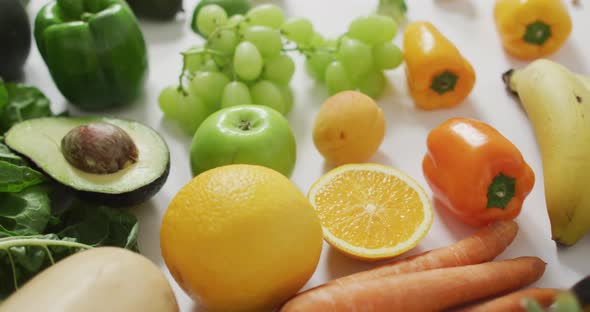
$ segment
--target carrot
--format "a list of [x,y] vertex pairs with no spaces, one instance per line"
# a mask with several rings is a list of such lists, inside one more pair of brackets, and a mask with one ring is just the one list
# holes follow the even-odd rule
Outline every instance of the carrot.
[[527,312],[523,305],[523,300],[528,298],[535,299],[542,307],[548,307],[553,303],[558,292],[557,289],[533,288],[512,293],[489,301],[462,309],[456,312]]
[[369,270],[342,277],[329,282],[326,284],[344,285],[365,280],[373,280],[380,277],[396,275],[404,273],[419,272],[433,269],[462,266],[482,263],[490,261],[494,259],[506,249],[514,239],[518,231],[518,225],[513,221],[500,221],[483,228],[473,235],[446,247],[433,250],[411,257],[388,263]]
[[404,274],[393,277],[385,277],[374,280],[346,284],[338,287],[326,287],[295,298],[285,304],[280,311],[285,312],[338,312],[357,311],[378,312],[401,311],[407,312],[420,311],[438,311],[521,288],[539,279],[545,271],[545,264],[541,259],[534,257],[522,257],[516,259],[458,267],[439,269],[421,272]]

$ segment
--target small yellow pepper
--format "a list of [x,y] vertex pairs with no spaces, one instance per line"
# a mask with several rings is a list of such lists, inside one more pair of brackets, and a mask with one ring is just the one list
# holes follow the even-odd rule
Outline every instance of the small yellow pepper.
[[408,24],[404,33],[404,57],[408,84],[410,92],[416,106],[422,109],[429,110],[456,106],[466,98],[473,88],[476,77],[474,70],[470,63],[465,59],[454,45],[430,23],[419,21]]
[[511,55],[519,59],[528,60],[544,57],[558,50],[564,43],[571,33],[572,27],[572,23],[566,7],[562,0],[497,0],[494,11],[496,26],[505,50]]

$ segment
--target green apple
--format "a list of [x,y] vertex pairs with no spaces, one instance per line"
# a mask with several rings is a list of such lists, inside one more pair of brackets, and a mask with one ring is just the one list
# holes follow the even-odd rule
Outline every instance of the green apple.
[[286,118],[278,112],[271,108],[257,105],[239,105],[223,109],[209,116],[201,125],[194,135],[190,152],[191,164],[193,175],[197,175],[212,168],[232,164],[248,164],[264,166],[275,170],[289,177],[294,167],[296,159],[296,144],[294,135]]

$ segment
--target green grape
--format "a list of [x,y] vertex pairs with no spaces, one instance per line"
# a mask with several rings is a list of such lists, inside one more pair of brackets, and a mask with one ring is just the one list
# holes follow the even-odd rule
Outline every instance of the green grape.
[[200,70],[203,66],[205,63],[205,59],[202,53],[196,53],[194,54],[187,54],[183,56],[184,58],[184,64],[185,68],[191,72],[196,72]]
[[330,63],[326,69],[325,78],[328,89],[330,94],[334,94],[346,90],[354,90],[355,88],[354,84],[350,78],[348,73],[346,69],[340,61],[335,61]]
[[370,69],[372,65],[372,51],[369,46],[358,40],[346,37],[343,37],[340,43],[340,47],[337,53],[337,58],[346,68],[351,76],[352,79],[355,80],[366,74]]
[[285,106],[281,91],[276,85],[269,81],[265,80],[261,80],[252,86],[250,90],[252,98],[253,104],[267,106],[274,109],[282,114],[284,112]]
[[166,86],[161,92],[158,98],[159,107],[166,117],[175,120],[178,118],[178,97],[179,95],[178,86]]
[[355,19],[349,26],[348,35],[352,38],[359,40],[371,46],[378,43],[391,41],[397,33],[397,23],[390,17],[379,15],[369,15],[371,16],[366,16]]
[[231,16],[228,21],[226,26],[229,27],[236,27],[245,21],[245,16],[241,14],[237,14],[232,16]]
[[262,75],[263,79],[269,80],[275,82],[279,84],[285,84],[289,83],[294,73],[295,69],[295,64],[292,59],[288,55],[284,54],[280,54],[276,56],[269,59],[265,62],[263,74]]
[[201,124],[211,113],[206,106],[201,98],[189,91],[188,94],[178,93],[178,117],[175,119],[183,130],[189,135],[193,135]]
[[334,54],[327,51],[322,51],[320,50],[315,52],[308,55],[306,64],[306,68],[308,72],[312,77],[321,82],[325,82],[325,74],[327,66],[336,59]]
[[239,39],[235,31],[233,31],[228,29],[224,29],[214,33],[209,37],[208,42],[209,48],[220,52],[229,54],[233,54],[238,43],[239,43]]
[[223,108],[239,105],[252,104],[252,100],[249,89],[247,85],[241,82],[233,81],[226,85],[223,91],[221,106]]
[[310,42],[310,45],[313,47],[320,47],[324,45],[326,40],[321,34],[317,33],[314,32],[314,33]]
[[226,85],[230,82],[226,75],[220,72],[198,72],[191,81],[189,87],[190,92],[193,93],[202,99],[209,112],[217,111],[220,107],[223,91]]
[[385,89],[386,83],[386,77],[382,71],[370,71],[364,78],[360,79],[359,84],[359,90],[363,93],[376,100],[377,99],[382,96]]
[[220,26],[227,23],[228,17],[226,11],[221,7],[217,5],[207,5],[202,8],[199,12],[196,20],[197,24],[197,27],[202,34],[208,37],[212,33]]
[[264,26],[252,26],[245,31],[244,36],[244,40],[253,43],[261,53],[263,57],[272,57],[280,53],[283,46],[282,43],[281,37],[279,32],[271,28]]
[[219,70],[218,64],[217,63],[214,59],[209,57],[204,63],[199,70],[199,71],[214,72],[218,72]]
[[314,31],[313,26],[309,20],[304,18],[291,18],[284,23],[281,27],[281,31],[286,38],[296,43],[305,45],[311,42],[314,36]]
[[236,79],[236,75],[231,65],[229,65],[222,68],[221,72],[231,81],[235,80]]
[[399,66],[403,61],[403,54],[399,47],[392,42],[383,42],[385,43],[376,44],[373,48],[373,56],[376,68],[385,70],[388,69],[393,69]]
[[277,85],[281,92],[284,103],[284,106],[283,111],[284,109],[283,115],[288,115],[292,110],[294,102],[294,98],[293,93],[289,85],[287,84],[280,84],[282,85]]
[[252,9],[247,13],[247,17],[251,24],[254,25],[266,26],[270,27],[274,29],[279,29],[282,24],[283,24],[285,19],[284,14],[281,8],[273,4],[265,4],[256,7]]
[[263,67],[263,59],[260,53],[253,43],[245,41],[240,43],[237,47],[235,52],[233,61],[234,65],[234,70],[238,77],[242,79],[247,81],[254,80],[259,77],[262,71]]

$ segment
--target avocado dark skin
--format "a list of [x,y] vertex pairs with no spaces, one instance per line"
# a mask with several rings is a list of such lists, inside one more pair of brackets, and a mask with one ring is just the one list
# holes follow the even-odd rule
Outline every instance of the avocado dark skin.
[[178,12],[182,11],[182,0],[127,0],[128,3],[134,12],[138,17],[143,17],[149,19],[158,20],[162,21],[171,20],[176,16]]
[[28,16],[25,9],[19,0],[0,0],[0,40],[1,44],[0,53],[0,77],[8,81],[18,79],[22,72],[22,68],[28,58],[31,46],[31,38],[32,36]]

